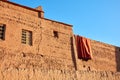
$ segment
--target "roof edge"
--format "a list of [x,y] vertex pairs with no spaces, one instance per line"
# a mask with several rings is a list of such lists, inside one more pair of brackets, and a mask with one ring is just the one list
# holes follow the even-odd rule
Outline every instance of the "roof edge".
[[4,0],[0,0],[1,1],[15,5],[21,7],[34,11],[39,12],[43,12],[44,14],[44,11],[37,10],[33,8],[29,7],[19,4],[9,1]]
[[62,22],[56,21],[57,20],[53,20],[46,18],[41,18],[43,19],[55,22],[59,23],[70,26],[71,27],[73,27],[73,25]]
[[[22,5],[9,1],[4,0],[0,0],[1,1],[11,4],[21,7],[34,11],[39,12],[43,12],[44,14],[44,11],[37,10],[33,8],[32,8]],[[71,27],[72,27],[74,26],[66,23],[65,23],[53,20],[45,18],[41,18],[43,19],[55,22],[59,23],[70,26]]]

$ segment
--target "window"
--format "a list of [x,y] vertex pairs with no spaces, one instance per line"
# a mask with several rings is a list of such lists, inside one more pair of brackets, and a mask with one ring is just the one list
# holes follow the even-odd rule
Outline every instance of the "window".
[[41,12],[38,12],[38,17],[41,18]]
[[32,32],[27,30],[22,30],[22,43],[25,44],[32,45]]
[[57,31],[53,31],[54,36],[55,38],[59,38],[58,33]]
[[0,24],[0,38],[1,40],[5,40],[5,25],[4,24]]

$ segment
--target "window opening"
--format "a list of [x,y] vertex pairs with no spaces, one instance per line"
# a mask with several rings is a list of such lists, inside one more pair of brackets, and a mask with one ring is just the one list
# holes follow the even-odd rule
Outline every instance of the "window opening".
[[0,24],[0,38],[1,40],[5,40],[5,25],[4,24]]
[[53,31],[53,32],[55,38],[59,38],[58,31]]
[[22,30],[22,43],[25,44],[32,45],[32,32],[27,30]]

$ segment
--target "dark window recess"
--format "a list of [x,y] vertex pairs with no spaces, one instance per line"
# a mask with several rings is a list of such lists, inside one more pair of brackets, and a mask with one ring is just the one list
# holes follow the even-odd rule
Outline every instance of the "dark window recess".
[[21,40],[23,44],[33,45],[32,44],[32,32],[27,30],[22,30],[22,40]]
[[53,32],[55,38],[59,38],[58,31],[53,31]]
[[0,38],[1,40],[5,40],[5,25],[4,24],[0,24]]
[[38,12],[38,17],[41,18],[41,14],[42,13]]

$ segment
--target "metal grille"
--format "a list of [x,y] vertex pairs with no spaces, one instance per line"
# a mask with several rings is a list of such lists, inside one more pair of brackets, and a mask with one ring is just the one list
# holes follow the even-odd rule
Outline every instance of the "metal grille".
[[0,25],[0,39],[3,40],[5,39],[5,25]]
[[23,30],[22,31],[22,42],[23,44],[27,44],[32,45],[32,32],[31,31]]

